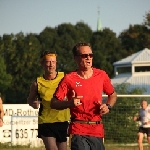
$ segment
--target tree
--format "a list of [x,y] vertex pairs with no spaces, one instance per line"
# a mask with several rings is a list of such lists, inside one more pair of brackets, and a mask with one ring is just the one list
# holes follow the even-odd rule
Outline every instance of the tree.
[[139,50],[143,50],[145,48],[149,48],[150,50],[150,13],[147,13],[145,17],[144,23],[140,25],[136,24],[138,25],[129,25],[129,28],[125,30],[120,34],[118,38],[119,38],[122,44],[122,49],[125,49],[127,53],[124,53],[124,57],[128,56],[139,51]]
[[121,44],[119,40],[116,36],[116,34],[109,29],[107,28],[106,28],[102,30],[104,31],[98,32],[94,32],[91,38],[91,45],[93,50],[94,56],[93,65],[98,68],[104,69],[108,73],[110,77],[113,77],[114,72],[113,71],[113,62],[117,61],[120,57],[121,59],[121,52],[120,54],[121,48]]
[[5,96],[3,96],[3,95],[8,88],[9,86],[10,88],[12,78],[10,74],[8,74],[6,70],[6,66],[4,62],[4,60],[0,55],[0,93],[2,94],[4,102],[5,100]]
[[[6,52],[6,54],[5,59],[7,63],[7,72],[13,76],[11,84],[11,86],[7,89],[6,94],[7,95],[6,100],[7,103],[26,103],[27,96],[29,91],[30,85],[34,78],[35,80],[37,76],[37,75],[41,74],[40,67],[40,62],[39,58],[40,52],[40,45],[38,40],[35,35],[31,34],[27,35],[26,37],[21,33],[17,34],[14,37],[10,36],[4,38],[4,43],[9,43],[5,46]],[[8,48],[9,45],[9,50]]]
[[54,47],[57,41],[58,37],[57,30],[55,28],[47,27],[39,34],[38,39],[39,40],[41,45],[42,51],[49,50],[54,51]]
[[145,17],[144,21],[144,25],[148,27],[149,29],[150,27],[150,10],[148,13],[147,11]]
[[77,39],[74,40],[77,42],[89,42],[89,44],[92,36],[92,30],[88,25],[83,22],[77,22],[75,26],[75,27],[77,34]]
[[145,48],[150,48],[150,34],[149,36],[150,31],[146,26],[142,25],[130,25],[128,30],[126,30],[120,34],[119,39],[121,40],[123,49],[126,49],[127,53],[128,51],[127,55],[130,55],[139,51],[139,50],[143,50]]

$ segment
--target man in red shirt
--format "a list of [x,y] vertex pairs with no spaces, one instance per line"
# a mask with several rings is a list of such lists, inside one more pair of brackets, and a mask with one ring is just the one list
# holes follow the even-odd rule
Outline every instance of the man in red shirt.
[[[75,149],[82,150],[105,150],[103,143],[104,132],[104,128],[102,122],[102,115],[108,113],[115,103],[117,98],[117,96],[113,86],[111,83],[110,79],[105,71],[98,69],[92,67],[93,54],[90,45],[87,43],[77,43],[72,50],[74,57],[75,61],[78,65],[78,69],[67,74],[65,76],[58,86],[51,101],[51,107],[54,109],[60,109],[70,108],[71,116],[71,122],[69,128],[69,132],[72,136],[71,141],[71,150],[77,150]],[[108,98],[105,105],[102,102],[102,94],[103,92],[107,94]],[[69,101],[62,101],[66,95]]]

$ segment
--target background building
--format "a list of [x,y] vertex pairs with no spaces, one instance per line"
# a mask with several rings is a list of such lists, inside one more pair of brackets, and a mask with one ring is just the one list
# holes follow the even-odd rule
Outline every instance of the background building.
[[137,88],[135,87],[144,88],[147,90],[144,94],[150,94],[150,49],[146,48],[121,60],[113,63],[114,69],[114,71],[115,77],[111,80],[114,85],[117,84],[126,83],[130,83],[132,89],[133,88]]

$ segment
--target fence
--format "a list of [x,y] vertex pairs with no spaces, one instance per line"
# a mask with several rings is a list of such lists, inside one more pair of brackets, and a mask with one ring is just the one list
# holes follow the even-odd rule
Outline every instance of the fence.
[[[119,95],[116,97],[118,97],[117,101],[115,105],[110,113],[103,116],[103,120],[105,131],[105,145],[117,145],[121,146],[122,145],[126,146],[131,145],[129,146],[137,145],[137,133],[139,125],[139,123],[134,121],[133,120],[133,116],[138,113],[138,112],[140,108],[140,102],[143,98],[149,101],[150,95]],[[3,143],[8,142],[12,144],[18,144],[22,143],[23,144],[27,144],[27,143],[33,146],[38,146],[42,144],[42,141],[36,137],[37,135],[37,126],[38,128],[37,120],[38,110],[35,110],[31,108],[28,104],[4,104],[4,110],[5,114],[4,119],[4,126],[0,128],[0,140]],[[106,95],[103,95],[103,100],[106,101]],[[143,143],[147,144],[147,142],[145,138]]]
[[[104,141],[106,145],[117,145],[132,146],[137,145],[137,134],[140,123],[141,122],[135,122],[133,119],[133,118],[139,111],[140,107],[140,103],[142,99],[148,100],[149,102],[150,95],[118,95],[117,101],[115,105],[110,113],[103,116],[103,120],[105,131],[105,139]],[[147,145],[147,141],[145,137],[144,141],[143,141],[145,145]],[[105,102],[106,100],[106,95],[103,95],[104,99]]]

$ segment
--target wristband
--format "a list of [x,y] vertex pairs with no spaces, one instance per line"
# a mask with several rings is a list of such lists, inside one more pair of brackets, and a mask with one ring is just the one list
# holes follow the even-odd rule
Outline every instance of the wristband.
[[109,105],[111,104],[106,104],[109,110],[109,111],[113,108]]

